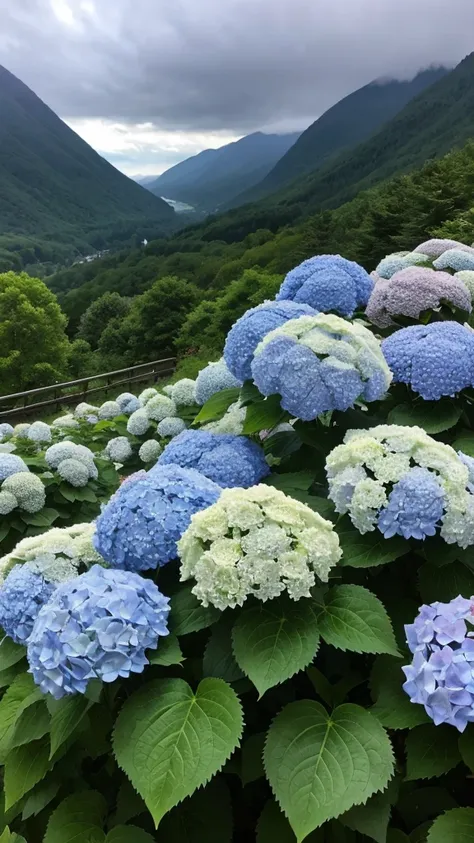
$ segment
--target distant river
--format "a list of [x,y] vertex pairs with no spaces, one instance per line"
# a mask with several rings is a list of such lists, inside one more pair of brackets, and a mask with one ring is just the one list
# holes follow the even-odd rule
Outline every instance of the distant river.
[[174,209],[176,213],[183,213],[187,212],[188,213],[194,211],[194,207],[188,204],[161,196],[162,199]]

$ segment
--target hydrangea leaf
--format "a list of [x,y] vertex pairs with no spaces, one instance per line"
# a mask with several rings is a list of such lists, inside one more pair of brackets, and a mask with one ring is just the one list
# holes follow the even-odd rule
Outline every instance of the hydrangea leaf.
[[453,728],[447,725],[436,726],[430,723],[419,726],[409,732],[405,744],[407,760],[406,780],[411,780],[432,778],[440,776],[455,767],[462,760]]
[[184,587],[171,597],[170,605],[171,609],[169,617],[169,627],[170,631],[177,636],[188,634],[209,627],[219,619],[221,612],[211,605],[206,608],[202,606],[192,592],[192,587]]
[[461,451],[467,455],[474,458],[474,436],[468,432],[464,432],[454,443],[453,441],[452,447],[457,451]]
[[8,827],[6,827],[0,836],[0,843],[27,843],[24,837],[10,831]]
[[231,843],[233,831],[232,811],[230,793],[224,781],[220,776],[211,780],[205,788],[197,791],[165,816],[160,826],[160,840],[179,843]]
[[76,730],[89,708],[91,704],[83,695],[74,695],[68,696],[60,700],[50,700],[49,705],[51,716],[51,739],[50,758],[52,759],[63,744]]
[[157,826],[168,811],[208,781],[226,762],[239,742],[243,727],[242,709],[238,698],[229,685],[219,679],[209,678],[201,681],[195,695],[187,683],[180,679],[160,680],[146,685],[127,700],[117,720],[113,741],[117,761],[145,802]]
[[232,650],[232,640],[231,633],[234,619],[232,615],[228,616],[224,615],[213,628],[204,652],[203,665],[203,676],[219,678],[227,682],[232,683],[244,678],[244,674],[236,662]]
[[298,491],[307,492],[314,481],[315,477],[315,473],[311,471],[299,471],[301,472],[274,473],[263,481],[265,483],[274,487],[291,496],[293,491]]
[[240,388],[234,387],[215,393],[202,407],[194,420],[195,423],[203,423],[216,420],[221,418],[232,404],[238,401],[240,393]]
[[377,793],[370,798],[364,805],[358,805],[352,808],[340,817],[340,821],[349,828],[379,843],[386,843],[387,839],[387,832],[393,798],[392,788],[390,786],[382,793]]
[[177,664],[181,664],[184,659],[177,637],[171,634],[167,636],[160,638],[158,642],[158,648],[155,650],[148,650],[147,654],[150,664],[165,666],[169,666]]
[[0,671],[3,671],[19,662],[26,654],[26,648],[23,646],[15,643],[11,638],[2,635],[2,640],[0,646]]
[[5,795],[5,809],[7,810],[14,805],[40,781],[46,774],[49,768],[49,741],[44,739],[13,748],[9,751],[5,761],[4,785]]
[[474,836],[474,808],[455,808],[438,817],[433,824],[428,834],[427,843],[460,843],[472,843]]
[[10,749],[39,739],[49,732],[50,726],[50,717],[46,706],[44,700],[38,700],[22,712],[16,721],[13,729],[9,744]]
[[318,624],[310,601],[303,600],[292,602],[282,599],[270,601],[262,606],[244,610],[239,616],[233,628],[233,650],[238,664],[253,683],[261,696],[270,688],[285,681],[308,665],[314,657],[319,643],[319,633]]
[[348,519],[344,519],[343,527],[336,528],[338,533],[343,555],[338,565],[357,568],[366,568],[380,566],[391,562],[406,554],[410,549],[409,543],[398,535],[386,540],[378,530],[363,535],[348,523]]
[[376,718],[359,706],[350,704],[339,706],[329,715],[322,705],[314,701],[305,700],[288,704],[274,721],[269,731],[264,756],[265,769],[274,794],[291,825],[299,843],[309,834],[328,820],[339,816],[354,806],[366,802],[372,795],[385,787],[392,775],[394,763],[392,748],[387,734]]
[[56,796],[62,784],[59,778],[48,776],[45,780],[41,781],[31,792],[24,804],[22,814],[22,819],[25,820],[32,816],[35,816],[43,810]]
[[105,843],[155,843],[155,838],[142,829],[135,826],[129,826],[121,825],[113,828],[107,835],[105,839]]
[[395,407],[388,415],[388,423],[409,426],[416,426],[421,427],[429,434],[434,434],[442,432],[451,428],[456,425],[460,418],[463,411],[461,406],[457,406],[454,402],[449,400],[429,401],[422,401],[417,405],[402,404]]
[[13,731],[16,722],[21,713],[42,697],[41,693],[34,683],[32,676],[27,673],[23,673],[16,677],[16,678],[5,693],[0,702],[0,763],[3,763]]
[[380,656],[375,660],[370,679],[372,695],[375,703],[371,711],[386,728],[395,730],[409,728],[430,722],[423,706],[412,704],[402,688],[405,678],[399,661],[387,656]]
[[248,406],[244,425],[243,429],[243,433],[247,435],[260,432],[261,430],[272,429],[284,420],[288,415],[280,406],[280,395],[273,395],[263,400],[255,403]]
[[462,759],[468,768],[474,773],[474,725],[469,724],[465,731],[458,737],[458,744]]
[[82,840],[92,843],[104,843],[105,837],[102,827],[107,808],[104,797],[96,791],[85,791],[65,798],[51,815],[43,843],[78,843]]
[[469,595],[474,594],[474,573],[461,562],[455,562],[442,567],[437,567],[427,561],[418,571],[420,594],[424,603],[431,603],[439,599],[441,594],[443,602],[448,602],[460,595]]
[[324,597],[324,604],[314,604],[320,633],[323,639],[329,644],[339,649],[362,653],[367,653],[399,655],[397,646],[391,623],[383,605],[373,593],[361,586],[353,585],[339,585],[329,590]]

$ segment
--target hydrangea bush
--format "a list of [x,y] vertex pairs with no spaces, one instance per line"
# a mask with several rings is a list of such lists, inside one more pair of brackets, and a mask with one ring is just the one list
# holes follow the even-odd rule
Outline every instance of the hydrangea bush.
[[[369,843],[465,843],[474,837],[474,475],[474,404],[472,330],[467,323],[471,294],[465,269],[456,270],[450,251],[472,258],[473,248],[453,241],[430,239],[381,261],[374,276],[339,256],[316,256],[289,273],[275,301],[249,311],[229,330],[223,360],[206,366],[195,379],[119,396],[111,412],[82,404],[65,425],[51,424],[51,443],[28,438],[30,426],[0,429],[9,452],[0,452],[0,739],[3,797],[1,839],[42,843],[71,840],[110,843],[248,843]],[[363,312],[373,287],[378,315],[371,326]],[[408,276],[403,308],[383,291],[400,289]]]

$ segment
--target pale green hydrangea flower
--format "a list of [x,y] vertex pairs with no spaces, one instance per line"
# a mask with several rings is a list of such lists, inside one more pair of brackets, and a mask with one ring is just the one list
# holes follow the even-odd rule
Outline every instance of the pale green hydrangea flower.
[[7,492],[14,496],[17,502],[17,506],[22,510],[31,513],[37,512],[43,508],[45,504],[45,488],[40,478],[30,472],[18,472],[11,475],[3,482],[1,492]]
[[471,299],[474,300],[474,270],[462,270],[455,273],[454,277],[459,279],[467,288],[471,296]]
[[141,446],[139,450],[139,457],[143,463],[154,463],[158,458],[162,450],[160,443],[154,439],[150,439],[145,441]]
[[104,561],[93,545],[92,540],[95,529],[95,522],[78,524],[65,528],[53,528],[46,532],[37,536],[28,537],[20,541],[12,551],[0,559],[0,583],[4,580],[8,573],[15,565],[28,563],[32,570],[45,576],[48,581],[60,583],[77,576],[81,568],[88,568],[95,564],[100,564],[104,565]]
[[188,378],[183,378],[173,385],[169,394],[177,406],[188,406],[195,403],[195,380]]
[[177,409],[173,400],[165,395],[157,394],[148,401],[146,405],[146,409],[149,419],[159,422],[168,417],[173,417],[177,416]]
[[157,389],[151,387],[145,389],[140,393],[138,397],[144,407],[153,397],[155,397],[158,393]]
[[264,602],[286,592],[294,601],[310,596],[310,590],[318,580],[326,582],[331,569],[341,557],[338,537],[331,523],[306,506],[272,487],[263,484],[243,490],[239,488],[225,489],[215,504],[192,516],[191,523],[178,544],[178,552],[181,559],[181,580],[196,579],[196,585],[191,589],[203,606],[214,605],[220,610],[243,605],[248,596],[252,595]]
[[202,429],[219,434],[227,434],[242,435],[244,424],[246,416],[246,407],[242,407],[240,401],[238,401],[230,405],[223,417],[217,421],[210,422],[204,425]]

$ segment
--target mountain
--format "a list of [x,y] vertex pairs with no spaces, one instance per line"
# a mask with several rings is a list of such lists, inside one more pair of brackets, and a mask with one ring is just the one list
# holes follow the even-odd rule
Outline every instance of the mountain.
[[445,67],[421,71],[411,81],[377,80],[357,90],[344,98],[333,106],[305,130],[294,144],[280,159],[264,179],[249,190],[240,194],[231,204],[236,205],[255,200],[272,193],[287,185],[297,178],[322,167],[329,158],[346,148],[353,148],[371,135],[385,123],[397,114],[406,104],[425,89],[445,76],[449,72]]
[[180,201],[212,211],[224,202],[228,202],[239,193],[257,183],[271,170],[274,165],[298,139],[300,133],[295,133],[280,135],[257,132],[217,149],[208,149],[172,167],[146,187],[157,195]]
[[169,206],[117,170],[94,151],[24,84],[0,65],[0,249],[4,249],[11,238],[28,236],[30,244],[43,241],[91,246],[100,231],[102,243],[118,229],[127,230],[142,224],[153,224],[155,232],[160,233],[160,224],[171,224],[175,214]]
[[150,184],[159,177],[156,175],[146,175],[138,174],[132,177],[134,181],[142,186],[146,186],[146,185]]

